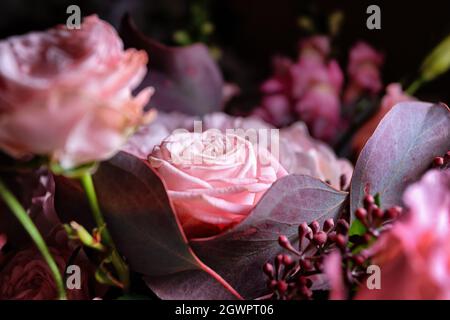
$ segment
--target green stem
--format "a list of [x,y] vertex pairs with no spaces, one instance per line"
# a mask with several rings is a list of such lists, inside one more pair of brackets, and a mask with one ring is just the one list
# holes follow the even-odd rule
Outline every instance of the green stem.
[[44,258],[49,267],[55,282],[58,294],[58,299],[62,300],[66,300],[67,298],[63,281],[60,271],[47,246],[44,240],[32,220],[13,194],[9,190],[0,178],[0,195],[27,232]]
[[82,175],[80,179],[87,196],[91,209],[94,219],[99,230],[101,232],[102,242],[110,248],[112,249],[111,260],[112,258],[112,263],[117,272],[118,275],[123,286],[124,291],[127,291],[129,287],[129,272],[128,267],[120,255],[117,250],[110,234],[106,226],[103,216],[101,212],[92,178],[91,174],[87,172]]
[[416,80],[406,89],[406,93],[408,93],[410,95],[414,95],[414,94],[425,82],[423,78],[421,77]]

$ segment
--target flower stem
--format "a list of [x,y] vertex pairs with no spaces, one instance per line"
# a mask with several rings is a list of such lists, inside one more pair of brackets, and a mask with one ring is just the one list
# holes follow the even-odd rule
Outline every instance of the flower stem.
[[31,219],[17,199],[0,179],[0,194],[3,199],[15,216],[17,218],[29,235],[42,255],[49,267],[55,282],[58,294],[58,299],[62,300],[66,300],[67,298],[63,281],[60,271],[47,246],[43,238]]
[[123,290],[127,291],[129,287],[129,272],[128,267],[118,252],[110,234],[106,226],[103,216],[101,212],[92,178],[91,174],[87,172],[82,175],[80,179],[87,196],[91,209],[93,216],[99,231],[101,232],[102,242],[107,246],[112,249],[111,257],[111,261],[113,265],[116,270],[120,280],[123,286]]
[[422,77],[421,77],[416,80],[406,89],[406,93],[408,93],[410,95],[414,95],[414,94],[425,82]]

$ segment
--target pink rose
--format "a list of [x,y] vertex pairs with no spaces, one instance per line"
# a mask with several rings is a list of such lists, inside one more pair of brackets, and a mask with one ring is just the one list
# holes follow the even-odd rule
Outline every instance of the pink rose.
[[146,70],[147,56],[145,52],[132,49],[123,50],[123,44],[114,29],[96,16],[90,16],[84,19],[81,29],[70,30],[61,25],[44,32],[36,32],[9,38],[0,42],[0,148],[15,158],[30,154],[49,156],[66,168],[97,160],[102,160],[112,156],[125,141],[126,137],[134,127],[143,121],[143,108],[147,103],[152,92],[151,88],[141,91],[135,98],[131,93],[145,75]]
[[375,254],[374,263],[379,265],[381,269],[381,290],[370,290],[362,286],[357,299],[450,299],[450,170],[443,171],[433,170],[425,174],[421,181],[409,187],[404,194],[404,201],[410,210],[405,221],[398,221],[391,230],[382,236],[374,249]]
[[[328,182],[338,190],[341,186],[341,176],[345,176],[345,183],[343,187],[347,187],[351,179],[353,168],[349,160],[337,158],[332,149],[324,143],[311,137],[305,124],[301,122],[297,122],[279,131],[279,161],[289,174],[307,174]],[[123,150],[133,154],[143,159],[147,158],[148,154],[177,128],[193,131],[194,123],[198,118],[177,113],[167,113],[159,112],[154,121],[141,127],[136,134],[131,137]],[[202,123],[202,130],[217,129],[224,133],[229,129],[258,130],[262,129],[267,130],[274,129],[274,127],[256,117],[235,117],[222,113],[212,113],[204,116]]]
[[[48,266],[42,257],[41,253],[33,246],[18,252],[5,261],[5,265],[0,267],[0,300],[51,300],[57,298],[57,292],[52,274]],[[61,272],[64,272],[72,252],[67,243],[67,239],[64,230],[56,233],[49,246],[50,251]],[[90,299],[89,284],[89,277],[94,276],[88,272],[88,266],[87,261],[77,258],[73,264],[80,265],[81,271],[81,285],[80,289],[66,289],[68,298],[72,300],[79,300]]]
[[353,166],[347,159],[339,159],[328,145],[318,140],[312,138],[309,134],[306,125],[300,121],[288,127],[280,130],[280,161],[284,168],[291,174],[304,174],[312,176],[327,182],[335,188],[339,189],[348,187],[353,173]]
[[268,188],[279,178],[287,175],[286,171],[270,153],[265,148],[259,148],[241,136],[233,134],[223,134],[218,130],[208,130],[201,133],[193,133],[185,131],[174,133],[157,146],[149,157],[149,161],[156,172],[164,182],[166,189],[184,230],[188,238],[203,237],[214,235],[238,223],[248,215]]
[[359,42],[351,48],[349,55],[349,62],[347,71],[350,79],[350,83],[344,95],[344,101],[347,103],[354,101],[361,95],[365,93],[376,94],[382,89],[382,84],[380,72],[380,68],[384,61],[383,55],[364,42]]
[[405,101],[415,100],[410,96],[403,92],[400,84],[396,83],[391,83],[386,88],[386,94],[382,99],[380,108],[378,112],[366,123],[360,128],[356,134],[353,139],[353,148],[359,153],[362,149],[368,140],[372,135],[379,123],[382,119],[392,108],[396,104]]

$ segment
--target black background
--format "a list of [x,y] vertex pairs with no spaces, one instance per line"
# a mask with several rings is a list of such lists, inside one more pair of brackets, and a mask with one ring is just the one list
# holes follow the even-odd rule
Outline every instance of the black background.
[[[383,69],[384,82],[412,81],[424,57],[442,38],[450,32],[450,0],[409,1],[397,0],[384,1],[346,0],[339,1],[329,0],[304,1],[298,0],[210,0],[210,11],[211,18],[216,27],[214,42],[222,48],[225,54],[222,63],[227,79],[236,82],[245,90],[249,92],[256,91],[260,82],[270,74],[271,58],[276,53],[295,56],[298,40],[301,35],[296,21],[299,15],[306,12],[306,8],[315,7],[317,15],[326,15],[336,9],[341,9],[345,15],[345,23],[338,43],[340,50],[336,55],[344,66],[348,50],[352,43],[360,39],[364,39],[386,54],[386,62]],[[62,0],[31,1],[27,0],[1,0],[0,5],[0,38],[35,30],[42,30],[59,23],[63,23],[67,20],[66,7],[71,4],[79,4],[83,15],[96,13],[117,27],[123,14],[129,11],[140,28],[150,35],[169,44],[173,31],[186,26],[189,0],[88,0],[82,1]],[[419,90],[416,95],[425,100],[450,102],[450,72]],[[381,8],[382,30],[367,30],[366,25],[366,7],[371,4],[378,4]]]

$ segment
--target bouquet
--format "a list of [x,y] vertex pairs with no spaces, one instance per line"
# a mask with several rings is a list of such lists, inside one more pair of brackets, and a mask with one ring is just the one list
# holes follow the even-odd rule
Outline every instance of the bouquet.
[[[235,112],[225,107],[246,93],[238,85],[224,80],[216,48],[209,40],[191,44],[194,32],[179,31],[174,36],[182,46],[167,46],[145,35],[127,15],[117,29],[94,14],[84,18],[78,29],[60,25],[47,30],[9,37],[0,42],[0,299],[208,299],[283,300],[338,299],[450,299],[450,111],[446,103],[421,101],[413,95],[424,84],[438,77],[450,67],[450,37],[445,38],[426,58],[415,82],[383,84],[381,70],[386,56],[366,42],[358,41],[349,49],[345,66],[333,56],[333,37],[329,34],[316,34],[301,38],[296,57],[276,56],[273,60],[273,73],[259,85],[257,104]],[[212,25],[202,20],[203,36],[210,34]]]

